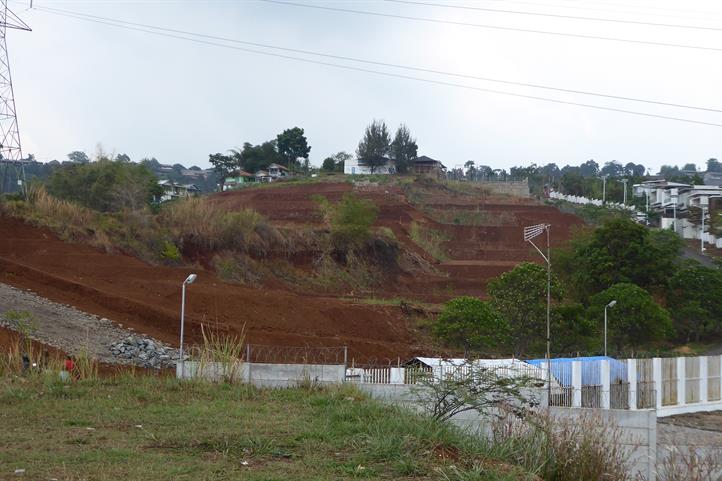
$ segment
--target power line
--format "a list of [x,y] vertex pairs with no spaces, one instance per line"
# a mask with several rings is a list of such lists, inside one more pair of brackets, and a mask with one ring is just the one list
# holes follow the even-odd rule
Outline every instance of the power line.
[[629,24],[670,28],[694,29],[701,30],[722,31],[722,28],[680,24],[673,24],[649,22],[629,20],[604,18],[569,15],[522,11],[518,10],[499,9],[484,7],[435,3],[431,2],[412,0],[384,0],[384,1],[393,3],[417,5],[477,11],[492,12],[510,14],[536,16],[565,19]]
[[364,68],[292,56],[283,54],[268,52],[225,44],[153,30],[100,20],[64,13],[50,11],[43,7],[36,7],[37,10],[42,12],[115,27],[129,30],[138,31],[164,37],[179,39],[196,43],[273,57],[297,61],[305,63],[327,66],[342,69],[367,73],[394,78],[416,81],[431,84],[460,88],[475,91],[561,104],[634,115],[716,127],[722,127],[720,123],[650,113],[563,100],[491,89],[450,82]]
[[230,38],[150,25],[66,10],[44,7],[37,7],[43,10],[73,15],[138,27],[215,40],[283,51],[303,54],[380,66],[467,79],[484,81],[533,88],[619,100],[695,110],[722,113],[722,109],[693,106],[683,104],[615,95],[523,82],[451,72],[428,68],[404,65],[387,62],[376,61],[347,56],[328,54],[320,52],[247,41]]
[[293,2],[283,0],[258,0],[263,2],[282,5],[315,9],[322,10],[371,16],[393,18],[414,21],[441,24],[446,24],[469,27],[510,31],[567,37],[620,42],[653,46],[670,47],[700,50],[722,52],[722,48],[683,44],[651,41],[592,35],[579,34],[542,30],[520,28],[440,19],[368,11]]

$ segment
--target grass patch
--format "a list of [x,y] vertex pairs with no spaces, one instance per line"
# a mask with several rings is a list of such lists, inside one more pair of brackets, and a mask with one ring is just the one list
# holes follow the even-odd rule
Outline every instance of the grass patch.
[[410,228],[410,238],[429,254],[439,261],[443,261],[448,259],[448,255],[446,250],[442,245],[450,239],[445,233],[428,227],[416,222],[412,222]]
[[485,460],[483,443],[449,426],[400,409],[372,401],[351,388],[260,390],[244,385],[212,384],[151,377],[125,377],[94,381],[82,381],[61,387],[59,396],[40,381],[17,382],[10,379],[0,380],[0,398],[3,402],[0,459],[0,478],[11,477],[14,469],[25,469],[27,479],[159,479],[340,480],[360,478],[405,480],[412,479],[490,479],[511,480],[528,479],[523,470],[507,465],[489,465]]

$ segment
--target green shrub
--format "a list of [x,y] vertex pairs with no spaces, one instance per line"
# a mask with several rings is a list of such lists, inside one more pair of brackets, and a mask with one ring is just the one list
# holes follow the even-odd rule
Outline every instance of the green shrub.
[[334,204],[329,203],[326,198],[319,196],[311,197],[317,202],[322,213],[329,224],[334,247],[344,250],[349,247],[358,247],[369,239],[371,233],[370,228],[376,220],[378,213],[378,208],[369,200],[358,198],[354,193],[346,193],[340,201]]
[[163,247],[160,254],[161,258],[169,261],[176,262],[180,261],[182,257],[180,252],[176,245],[172,242],[166,240],[163,243]]

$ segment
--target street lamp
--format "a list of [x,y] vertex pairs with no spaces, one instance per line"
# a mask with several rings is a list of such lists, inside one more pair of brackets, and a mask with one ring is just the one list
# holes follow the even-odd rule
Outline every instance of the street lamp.
[[[547,403],[551,403],[551,369],[550,346],[550,298],[551,276],[550,245],[550,224],[538,224],[532,226],[524,227],[524,241],[529,242],[540,254],[547,264],[547,290],[546,337],[547,379],[547,390],[548,396]],[[547,251],[546,255],[531,241],[546,231],[547,237]]]
[[625,178],[624,178],[619,181],[623,184],[624,191],[623,196],[623,204],[626,205],[627,203],[627,184],[629,179]]
[[185,305],[185,299],[186,285],[192,284],[196,280],[197,276],[196,274],[191,274],[182,282],[182,297],[181,306],[180,329],[180,344],[179,357],[181,364],[181,379],[185,378],[184,377],[184,348],[183,350],[184,342],[184,327]]
[[615,306],[617,302],[616,300],[613,300],[607,304],[604,309],[604,355],[606,358],[607,354],[607,309]]
[[603,206],[606,202],[606,182],[608,175],[602,175],[601,178],[603,181],[603,198],[602,200]]

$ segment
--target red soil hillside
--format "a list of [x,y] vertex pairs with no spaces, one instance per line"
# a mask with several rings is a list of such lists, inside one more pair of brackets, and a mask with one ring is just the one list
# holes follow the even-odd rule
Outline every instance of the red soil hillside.
[[[416,321],[404,315],[398,307],[353,303],[339,298],[293,293],[274,282],[272,287],[254,288],[222,283],[213,272],[199,267],[183,268],[152,266],[130,256],[107,254],[88,246],[63,242],[48,230],[33,227],[17,219],[0,216],[0,282],[31,290],[54,301],[69,304],[87,312],[103,316],[174,345],[178,343],[180,292],[181,281],[191,272],[198,272],[198,281],[188,288],[187,320],[190,340],[199,341],[199,326],[203,323],[238,331],[245,325],[250,343],[286,346],[350,346],[349,356],[359,360],[404,357],[429,350],[414,326]],[[361,186],[340,182],[273,186],[219,194],[212,197],[212,201],[234,208],[255,208],[276,226],[304,225],[321,226],[323,221],[313,194],[323,195],[333,202],[352,190],[380,206],[377,226],[390,228],[401,245],[436,265],[438,274],[400,274],[394,285],[376,288],[373,297],[401,296],[437,303],[461,294],[484,296],[487,281],[523,260],[539,260],[522,239],[522,225],[545,222],[552,224],[553,240],[557,244],[568,239],[571,227],[582,222],[577,218],[528,200],[479,198],[443,190],[426,192],[423,201],[408,202],[410,194],[397,185]],[[412,225],[441,232],[446,240],[440,246],[446,253],[444,262],[439,262],[411,239]],[[455,225],[436,221],[445,215],[462,215],[466,210],[480,217],[483,225]]]

